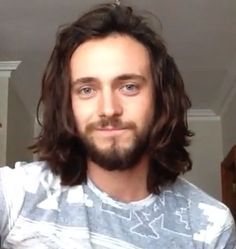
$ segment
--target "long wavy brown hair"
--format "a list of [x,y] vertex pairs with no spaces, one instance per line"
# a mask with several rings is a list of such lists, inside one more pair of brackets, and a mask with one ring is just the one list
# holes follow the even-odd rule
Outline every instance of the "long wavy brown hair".
[[175,181],[177,176],[191,169],[192,163],[189,154],[186,149],[189,144],[189,139],[194,134],[188,129],[187,120],[187,109],[191,107],[191,102],[186,94],[182,78],[172,57],[168,55],[165,44],[159,34],[154,31],[147,22],[146,18],[135,13],[131,7],[113,4],[102,4],[93,9],[68,26],[61,28],[57,35],[56,43],[43,76],[41,96],[38,104],[37,113],[37,117],[42,116],[40,123],[42,129],[34,144],[30,148],[33,152],[38,153],[39,159],[47,161],[49,166],[54,173],[60,175],[62,184],[71,186],[79,184],[85,181],[87,176],[86,151],[78,136],[71,104],[71,83],[69,63],[72,55],[76,48],[86,41],[96,38],[102,38],[114,33],[129,35],[145,46],[149,53],[151,64],[152,75],[155,86],[155,121],[151,131],[151,135],[149,147],[150,161],[150,166],[147,183],[148,191],[159,194],[161,186]]

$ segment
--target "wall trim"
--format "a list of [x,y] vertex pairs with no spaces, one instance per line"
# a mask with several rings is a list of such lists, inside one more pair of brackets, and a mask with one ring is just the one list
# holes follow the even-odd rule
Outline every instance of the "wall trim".
[[211,109],[190,109],[187,114],[188,120],[194,120],[211,121],[219,121],[221,119],[219,115],[218,115]]
[[0,61],[0,77],[5,77],[10,78],[11,76],[12,71],[16,70],[21,63],[21,61]]
[[0,61],[0,71],[11,71],[16,70],[19,65],[20,65],[21,61]]

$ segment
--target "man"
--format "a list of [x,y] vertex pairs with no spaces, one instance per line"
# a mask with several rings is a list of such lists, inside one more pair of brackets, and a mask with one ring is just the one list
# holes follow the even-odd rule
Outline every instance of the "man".
[[192,134],[188,129],[186,119],[186,111],[190,106],[190,102],[185,92],[182,79],[172,58],[168,55],[162,39],[149,27],[144,18],[135,14],[131,8],[118,4],[101,5],[87,13],[70,25],[59,32],[55,46],[44,75],[40,102],[43,106],[42,113],[42,131],[32,149],[39,154],[41,161],[28,164],[17,163],[15,169],[3,168],[0,172],[0,233],[2,246],[6,248],[98,248],[189,248],[219,248],[231,249],[236,248],[235,228],[231,214],[226,207],[183,179],[179,175],[191,169],[192,164],[186,147]]

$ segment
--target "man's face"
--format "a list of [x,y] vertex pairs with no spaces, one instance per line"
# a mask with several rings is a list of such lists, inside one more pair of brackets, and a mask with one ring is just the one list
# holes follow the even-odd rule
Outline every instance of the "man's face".
[[78,47],[73,54],[70,62],[72,85],[71,90],[72,108],[74,115],[78,132],[87,149],[89,160],[93,161],[102,167],[109,170],[123,170],[133,167],[146,152],[149,134],[153,118],[154,108],[153,84],[150,67],[150,61],[148,52],[144,46],[134,39],[126,35],[115,34],[104,38],[90,40],[85,42]]

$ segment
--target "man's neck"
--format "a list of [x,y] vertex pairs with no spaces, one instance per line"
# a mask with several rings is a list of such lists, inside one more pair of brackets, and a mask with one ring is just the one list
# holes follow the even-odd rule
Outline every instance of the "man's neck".
[[97,187],[102,191],[107,193],[111,197],[123,202],[127,202],[138,201],[145,198],[150,194],[147,189],[147,176],[148,172],[149,164],[148,158],[143,157],[137,165],[131,169],[123,171],[109,171],[104,169],[91,161],[88,161],[88,176]]

